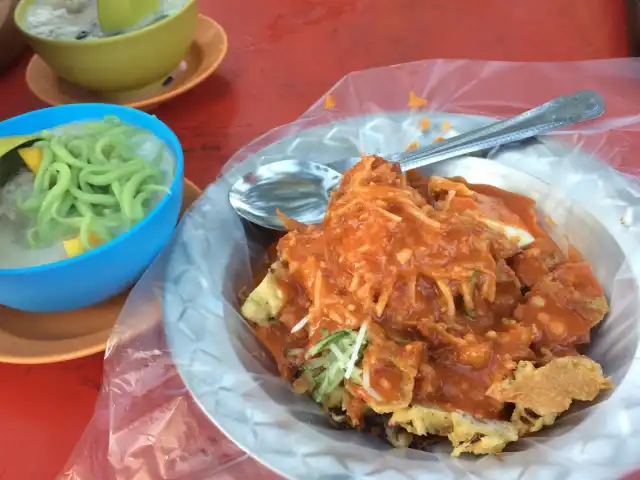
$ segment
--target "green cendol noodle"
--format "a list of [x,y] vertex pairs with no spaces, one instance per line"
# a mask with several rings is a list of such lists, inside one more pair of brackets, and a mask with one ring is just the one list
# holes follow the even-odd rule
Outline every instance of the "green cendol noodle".
[[17,205],[35,222],[28,234],[29,245],[34,248],[51,244],[74,235],[79,235],[83,249],[88,250],[95,246],[92,235],[104,243],[130,228],[145,217],[152,205],[157,192],[167,193],[163,173],[160,168],[163,152],[159,151],[153,161],[147,161],[137,153],[132,137],[141,133],[141,129],[126,124],[114,117],[107,117],[102,121],[84,123],[76,133],[65,129],[59,135],[44,131],[38,136],[43,139],[34,145],[42,151],[42,161],[35,177],[33,194]]

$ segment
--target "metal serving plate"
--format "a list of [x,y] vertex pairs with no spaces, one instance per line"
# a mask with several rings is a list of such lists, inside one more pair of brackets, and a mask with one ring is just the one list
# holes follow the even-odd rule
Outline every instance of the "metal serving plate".
[[[589,353],[619,385],[613,394],[594,408],[576,409],[549,430],[517,442],[507,450],[502,462],[494,457],[450,459],[448,444],[436,445],[433,452],[398,450],[358,432],[334,430],[318,407],[305,397],[293,394],[288,383],[276,377],[273,363],[238,314],[238,290],[251,284],[251,264],[261,259],[266,245],[274,240],[273,234],[242,222],[228,205],[227,194],[235,179],[262,164],[289,158],[304,158],[328,163],[357,156],[360,151],[385,154],[401,149],[421,135],[412,130],[416,120],[410,112],[371,117],[360,117],[296,133],[256,153],[209,188],[204,198],[188,216],[171,253],[166,277],[164,322],[169,346],[176,364],[188,388],[205,413],[223,432],[258,460],[289,479],[345,479],[349,478],[400,479],[496,478],[515,479],[578,479],[613,478],[640,458],[640,363],[638,330],[639,294],[638,229],[640,225],[640,190],[597,159],[552,140],[531,143],[491,153],[490,158],[465,157],[431,165],[423,173],[447,176],[464,176],[469,182],[490,184],[535,198],[542,213],[551,216],[558,226],[554,233],[561,240],[564,234],[587,257],[611,301],[612,311],[594,333]],[[485,117],[429,114],[433,121],[449,121],[460,133],[492,120]],[[343,170],[354,161],[332,164]]]

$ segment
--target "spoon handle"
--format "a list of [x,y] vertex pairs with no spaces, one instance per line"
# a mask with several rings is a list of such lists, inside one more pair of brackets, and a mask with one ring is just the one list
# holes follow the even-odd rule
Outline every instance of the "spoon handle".
[[570,95],[558,97],[535,108],[518,115],[419,149],[394,155],[391,159],[400,163],[401,169],[405,171],[425,166],[435,162],[459,156],[536,136],[577,123],[597,118],[604,113],[605,105],[604,99],[595,91],[585,90]]

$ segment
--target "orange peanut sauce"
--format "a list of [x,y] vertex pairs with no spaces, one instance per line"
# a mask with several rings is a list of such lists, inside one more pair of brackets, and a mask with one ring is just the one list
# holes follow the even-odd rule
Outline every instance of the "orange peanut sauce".
[[[412,171],[405,177],[396,166],[377,157],[366,157],[344,175],[342,185],[332,196],[326,217],[322,225],[304,226],[291,221],[292,230],[277,242],[277,258],[286,266],[286,274],[278,281],[286,299],[276,322],[256,329],[258,336],[275,357],[282,375],[292,380],[299,365],[285,353],[295,348],[307,351],[327,334],[344,329],[357,330],[366,324],[369,342],[364,354],[363,367],[368,373],[370,391],[347,380],[346,387],[352,396],[347,411],[354,425],[360,423],[365,403],[383,411],[386,405],[420,404],[468,412],[487,419],[504,419],[504,405],[485,394],[491,385],[511,375],[519,360],[530,360],[542,364],[558,356],[575,354],[577,346],[589,341],[589,329],[607,313],[602,290],[589,267],[574,249],[567,259],[539,224],[534,200],[487,185],[470,184],[461,179],[426,178]],[[536,240],[524,250],[503,234],[490,229],[481,219],[485,218],[526,229]],[[309,320],[303,329],[291,335],[291,330],[305,315]]]

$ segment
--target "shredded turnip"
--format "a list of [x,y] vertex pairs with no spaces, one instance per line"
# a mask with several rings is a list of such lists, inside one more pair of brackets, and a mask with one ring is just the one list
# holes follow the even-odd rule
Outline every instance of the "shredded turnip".
[[361,346],[365,340],[365,336],[367,331],[367,327],[366,324],[363,324],[360,329],[358,333],[353,351],[345,372],[345,378],[348,379],[350,378],[358,358],[359,352]]
[[382,401],[382,397],[370,386],[370,380],[369,373],[368,369],[364,369],[363,378],[363,387],[368,394],[376,400],[378,401]]
[[292,328],[291,333],[295,333],[299,331],[303,328],[305,327],[308,322],[308,315],[304,317]]

